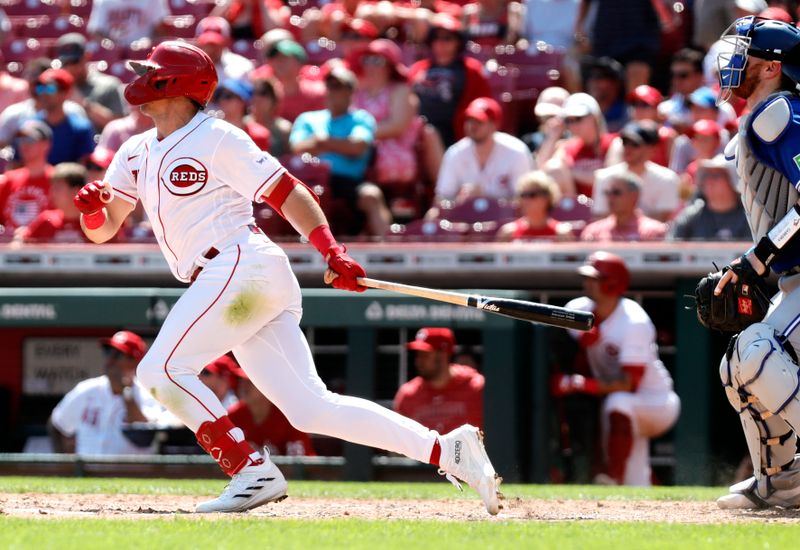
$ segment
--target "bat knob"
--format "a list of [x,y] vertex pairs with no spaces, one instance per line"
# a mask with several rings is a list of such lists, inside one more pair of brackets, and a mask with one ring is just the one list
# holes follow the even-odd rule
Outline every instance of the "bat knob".
[[113,200],[114,196],[113,195],[113,191],[106,189],[100,193],[100,200],[104,203],[108,204],[109,203]]
[[324,280],[325,284],[331,284],[338,276],[339,275],[330,269],[326,269],[326,270],[324,274]]

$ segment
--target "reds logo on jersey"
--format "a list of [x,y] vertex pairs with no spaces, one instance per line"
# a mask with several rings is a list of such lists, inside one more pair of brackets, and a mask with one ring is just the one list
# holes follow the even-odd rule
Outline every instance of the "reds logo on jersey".
[[189,157],[182,157],[171,162],[167,167],[161,179],[164,184],[173,195],[182,196],[192,195],[198,192],[204,187],[208,180],[208,172],[204,165],[197,160]]

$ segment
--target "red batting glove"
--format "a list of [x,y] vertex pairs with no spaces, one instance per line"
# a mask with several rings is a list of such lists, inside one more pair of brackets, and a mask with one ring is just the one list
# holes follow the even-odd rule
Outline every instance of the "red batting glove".
[[73,202],[80,212],[86,215],[94,214],[103,208],[108,200],[103,200],[109,196],[109,193],[102,181],[94,181],[83,186],[73,198]]
[[337,275],[329,282],[333,287],[339,289],[358,292],[366,291],[367,287],[362,285],[357,282],[357,277],[365,277],[366,273],[362,266],[347,254],[344,246],[338,245],[330,248],[326,257],[329,269]]

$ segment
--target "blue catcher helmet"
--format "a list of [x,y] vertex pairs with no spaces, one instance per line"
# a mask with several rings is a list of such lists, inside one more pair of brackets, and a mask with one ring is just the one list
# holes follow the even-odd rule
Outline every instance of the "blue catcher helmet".
[[763,19],[755,16],[748,16],[737,19],[723,34],[721,40],[731,49],[718,55],[718,65],[720,84],[719,104],[726,102],[732,96],[732,90],[739,87],[742,83],[749,56],[767,60],[781,62],[781,73],[796,84],[800,84],[800,29],[780,21]]

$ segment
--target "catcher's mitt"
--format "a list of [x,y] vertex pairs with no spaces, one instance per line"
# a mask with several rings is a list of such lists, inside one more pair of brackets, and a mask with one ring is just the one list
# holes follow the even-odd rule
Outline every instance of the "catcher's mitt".
[[[747,260],[743,259],[740,263],[727,266],[721,271],[710,273],[699,282],[695,290],[695,296],[698,321],[707,328],[723,331],[738,332],[752,324],[761,321],[766,314],[770,304],[767,287],[764,281],[753,269]],[[731,269],[739,277],[736,283],[729,282],[722,290],[719,296],[714,296],[714,290],[722,276]]]

